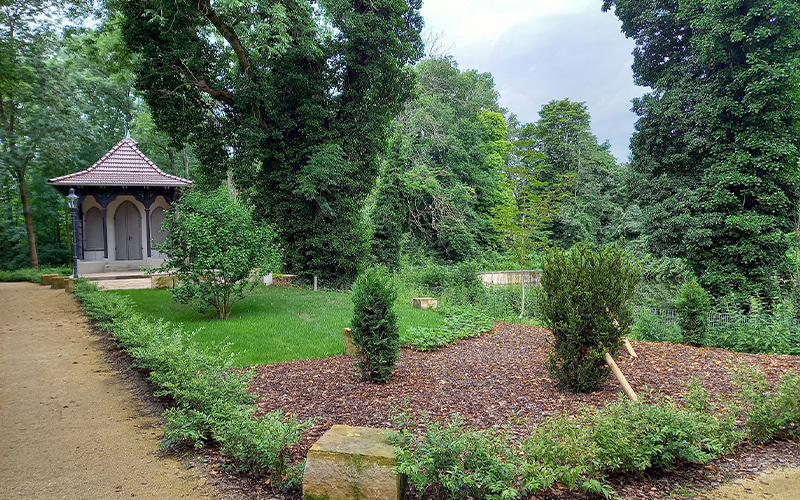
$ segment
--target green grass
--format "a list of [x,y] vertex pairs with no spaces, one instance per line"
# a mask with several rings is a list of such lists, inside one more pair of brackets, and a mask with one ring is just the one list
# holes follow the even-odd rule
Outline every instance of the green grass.
[[[167,320],[195,332],[195,342],[206,345],[229,343],[236,354],[235,362],[236,366],[248,366],[329,356],[344,353],[343,328],[350,326],[353,308],[350,293],[314,291],[296,288],[271,286],[257,288],[255,293],[235,305],[229,320],[219,320],[213,315],[198,315],[193,309],[176,303],[168,290],[121,290],[105,292],[128,296],[143,315]],[[410,302],[403,301],[394,305],[402,340],[410,327],[435,327],[443,324],[443,317],[433,311],[414,309]]]

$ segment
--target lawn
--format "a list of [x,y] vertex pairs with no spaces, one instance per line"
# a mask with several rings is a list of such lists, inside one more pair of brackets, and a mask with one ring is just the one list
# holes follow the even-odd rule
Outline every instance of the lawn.
[[[253,294],[235,305],[230,319],[220,320],[211,314],[199,315],[192,309],[175,302],[168,290],[122,290],[106,292],[128,296],[143,315],[167,320],[195,332],[195,341],[207,345],[229,343],[236,354],[234,363],[238,366],[248,366],[331,356],[345,352],[342,329],[349,326],[352,316],[352,302],[350,293],[315,291],[291,287],[259,286]],[[444,317],[432,311],[413,309],[412,304],[398,301],[395,307],[402,340],[409,327],[434,327],[442,324]]]

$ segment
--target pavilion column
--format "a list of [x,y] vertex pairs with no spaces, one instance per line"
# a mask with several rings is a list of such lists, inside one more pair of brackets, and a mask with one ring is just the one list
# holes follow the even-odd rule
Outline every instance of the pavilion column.
[[151,259],[151,232],[150,209],[150,205],[145,206],[146,228],[146,236],[147,244],[146,242],[147,253],[147,257]]
[[83,205],[82,201],[78,208],[78,219],[76,222],[76,229],[78,233],[78,237],[76,239],[77,244],[79,245],[77,254],[80,260],[85,260],[84,249],[84,239],[83,235],[84,233],[83,229],[84,223],[84,218]]
[[109,258],[109,244],[108,240],[107,217],[107,211],[108,209],[107,204],[102,204],[102,216],[103,214],[102,221],[103,235],[104,247],[104,258],[107,259]]

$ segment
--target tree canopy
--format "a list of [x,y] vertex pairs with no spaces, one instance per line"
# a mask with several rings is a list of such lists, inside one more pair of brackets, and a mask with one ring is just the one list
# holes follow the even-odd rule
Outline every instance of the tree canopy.
[[360,216],[361,204],[372,189],[378,173],[378,155],[384,151],[387,128],[413,91],[414,74],[408,65],[422,56],[420,1],[298,0],[241,2],[235,1],[211,1],[119,0],[125,19],[123,31],[128,46],[139,55],[136,66],[137,85],[152,112],[155,123],[173,137],[185,137],[202,163],[205,181],[212,184],[230,173],[241,194],[256,206],[255,216],[275,223],[286,248],[288,269],[296,273],[312,273],[342,283],[352,282],[366,254],[367,237]]
[[657,255],[684,257],[704,287],[718,297],[732,292],[765,293],[767,301],[775,298],[777,284],[786,277],[784,255],[788,245],[783,234],[791,229],[791,213],[795,210],[800,138],[800,4],[793,0],[605,0],[603,10],[613,9],[623,24],[623,33],[636,41],[633,69],[636,83],[654,89],[633,103],[639,118],[633,138],[631,168],[639,175],[635,195],[644,213],[644,227],[650,249]]
[[[417,97],[409,102],[397,119],[392,140],[393,147],[387,157],[372,219],[378,231],[387,224],[402,228],[405,238],[405,251],[445,262],[459,262],[466,259],[473,259],[497,241],[498,233],[491,223],[495,206],[504,203],[503,169],[511,146],[507,139],[507,129],[491,75],[473,70],[461,71],[449,57],[422,60],[415,68],[418,74]],[[373,254],[378,258],[385,247],[386,236],[378,234],[373,240]],[[399,238],[396,228],[392,234]]]

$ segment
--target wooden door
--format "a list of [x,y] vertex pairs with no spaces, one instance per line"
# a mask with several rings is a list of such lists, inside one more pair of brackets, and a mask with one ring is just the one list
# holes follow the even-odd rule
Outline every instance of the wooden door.
[[120,205],[115,214],[116,260],[141,260],[142,256],[141,247],[141,222],[139,212],[131,202],[125,201]]

